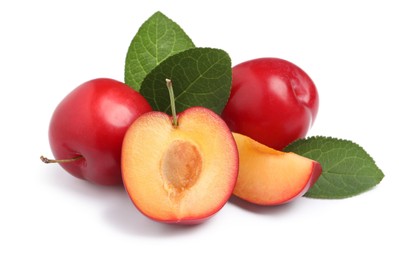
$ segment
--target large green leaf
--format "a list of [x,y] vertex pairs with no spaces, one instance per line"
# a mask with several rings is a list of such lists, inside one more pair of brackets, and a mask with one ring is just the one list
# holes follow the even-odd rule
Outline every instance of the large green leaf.
[[232,77],[231,60],[228,54],[224,50],[209,48],[192,48],[169,57],[152,70],[143,81],[140,92],[148,101],[152,105],[153,109],[165,112],[170,113],[170,101],[167,88],[165,82],[167,78],[172,80],[175,95],[176,109],[178,113],[192,106],[202,106],[210,109],[219,114],[221,113],[228,100],[230,94]]
[[132,89],[139,90],[143,80],[148,73],[159,64],[168,57],[187,49],[195,47],[188,35],[182,30],[180,26],[160,12],[156,12],[146,21],[142,25],[133,39],[130,45],[126,56],[125,65],[125,83],[132,87]]
[[383,179],[384,175],[375,163],[371,156],[361,147],[351,141],[328,137],[317,136],[299,140],[291,144],[283,150],[293,152],[309,158],[319,162],[323,169],[322,173],[318,180],[313,186],[305,195],[306,197],[319,198],[334,199],[350,197],[361,193],[375,186]]

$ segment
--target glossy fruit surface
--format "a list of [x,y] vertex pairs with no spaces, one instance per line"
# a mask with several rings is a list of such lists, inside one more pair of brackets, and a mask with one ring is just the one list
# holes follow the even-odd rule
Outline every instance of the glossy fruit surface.
[[228,102],[222,114],[222,118],[226,121],[232,131],[246,135],[272,148],[280,150],[292,142],[299,138],[305,137],[309,129],[315,121],[319,105],[319,97],[315,85],[309,76],[300,68],[294,64],[288,61],[276,58],[260,58],[241,63],[233,67],[232,91]]
[[122,140],[127,129],[138,116],[152,110],[149,104],[140,94],[123,83],[112,79],[99,78],[86,82],[79,86],[66,96],[56,108],[51,119],[49,129],[49,141],[55,159],[68,159],[81,156],[83,157],[72,162],[59,163],[66,171],[79,178],[87,180],[93,183],[105,185],[122,184],[120,164]]
[[122,174],[125,188],[134,204],[144,215],[156,221],[168,223],[191,224],[199,223],[211,217],[223,207],[230,197],[237,179],[238,169],[238,151],[231,132],[223,120],[211,110],[201,107],[191,107],[179,114],[177,127],[173,125],[171,117],[164,113],[156,111],[147,113],[136,120],[131,126],[126,133],[122,148]]

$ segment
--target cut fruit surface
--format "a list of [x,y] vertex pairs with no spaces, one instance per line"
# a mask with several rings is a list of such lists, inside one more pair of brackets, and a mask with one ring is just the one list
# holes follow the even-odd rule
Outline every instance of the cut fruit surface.
[[244,135],[232,133],[236,141],[239,153],[239,173],[237,182],[233,193],[238,197],[250,202],[261,205],[276,205],[288,202],[303,195],[316,181],[321,173],[321,165],[317,162],[293,153],[287,153],[272,149]]
[[137,208],[144,214],[152,219],[164,222],[198,222],[209,217],[222,208],[231,195],[237,179],[238,169],[238,154],[236,144],[230,131],[222,119],[210,110],[202,107],[194,107],[186,110],[178,116],[178,126],[173,126],[171,119],[167,114],[159,112],[149,112],[137,119],[128,130],[125,136],[122,148],[122,176],[126,190]]

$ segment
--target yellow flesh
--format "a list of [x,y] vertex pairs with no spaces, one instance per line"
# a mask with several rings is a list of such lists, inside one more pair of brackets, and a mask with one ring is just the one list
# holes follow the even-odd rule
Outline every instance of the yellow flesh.
[[233,135],[237,143],[239,154],[239,173],[237,183],[233,193],[239,197],[257,204],[277,204],[293,197],[300,193],[307,184],[312,172],[313,163],[311,160],[292,153],[286,153],[272,149],[253,140],[245,136],[234,133]]
[[122,170],[125,187],[136,206],[145,214],[161,220],[176,220],[202,217],[215,212],[226,202],[233,189],[237,174],[237,152],[235,143],[230,132],[221,119],[211,116],[201,109],[191,109],[179,118],[179,124],[176,128],[172,126],[170,118],[165,114],[157,112],[149,113],[137,119],[126,133],[122,149]]

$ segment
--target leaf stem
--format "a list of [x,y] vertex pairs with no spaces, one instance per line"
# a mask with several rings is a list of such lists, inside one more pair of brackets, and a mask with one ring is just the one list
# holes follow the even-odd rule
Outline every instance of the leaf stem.
[[175,128],[176,127],[178,126],[178,122],[177,117],[175,103],[175,97],[174,95],[172,81],[170,79],[166,79],[166,83],[169,93],[171,106],[172,114],[172,124]]

